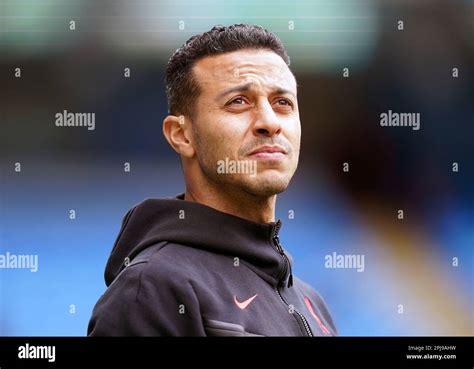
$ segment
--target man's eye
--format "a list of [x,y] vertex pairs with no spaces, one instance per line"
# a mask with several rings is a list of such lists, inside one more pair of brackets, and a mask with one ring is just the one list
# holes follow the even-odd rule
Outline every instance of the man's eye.
[[240,98],[236,98],[230,101],[230,104],[242,105],[245,104],[245,100],[243,98],[239,97]]
[[292,102],[290,100],[283,98],[279,99],[277,101],[280,105],[293,106]]

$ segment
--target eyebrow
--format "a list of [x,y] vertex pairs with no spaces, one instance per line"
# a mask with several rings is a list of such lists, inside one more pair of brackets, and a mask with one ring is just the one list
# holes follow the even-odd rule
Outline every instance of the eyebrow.
[[[253,86],[256,84],[251,82],[249,83],[232,87],[224,91],[218,95],[217,100],[221,99],[223,97],[231,93],[238,92],[246,92],[252,90]],[[292,95],[296,99],[296,95],[291,91],[287,89],[280,87],[276,86],[273,90],[273,93],[278,94],[287,94]]]

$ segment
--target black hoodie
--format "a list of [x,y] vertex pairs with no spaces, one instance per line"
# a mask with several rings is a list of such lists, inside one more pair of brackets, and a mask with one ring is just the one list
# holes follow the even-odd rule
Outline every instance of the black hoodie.
[[278,234],[282,221],[265,224],[256,223],[221,212],[201,204],[184,200],[184,194],[176,198],[164,199],[148,199],[131,209],[126,215],[105,270],[105,280],[108,287],[95,306],[88,328],[88,335],[95,336],[331,336],[337,333],[327,308],[321,297],[308,285],[292,275],[290,256],[282,249]]

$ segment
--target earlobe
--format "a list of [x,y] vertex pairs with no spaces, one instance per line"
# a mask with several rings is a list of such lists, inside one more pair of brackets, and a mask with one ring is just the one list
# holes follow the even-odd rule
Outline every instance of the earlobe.
[[189,133],[190,128],[188,120],[189,119],[182,115],[177,116],[173,115],[168,115],[163,122],[163,133],[166,139],[170,145],[175,151],[181,155],[186,157],[190,157],[194,156],[194,149],[192,140],[189,137]]

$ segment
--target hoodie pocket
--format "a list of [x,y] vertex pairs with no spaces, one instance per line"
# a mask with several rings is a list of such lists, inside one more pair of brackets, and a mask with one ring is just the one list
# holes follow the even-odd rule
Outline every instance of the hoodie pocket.
[[264,337],[261,335],[255,334],[245,331],[244,327],[238,324],[226,322],[215,320],[204,320],[204,326],[207,336],[213,336],[220,337],[229,336],[240,337],[245,336],[260,337]]

